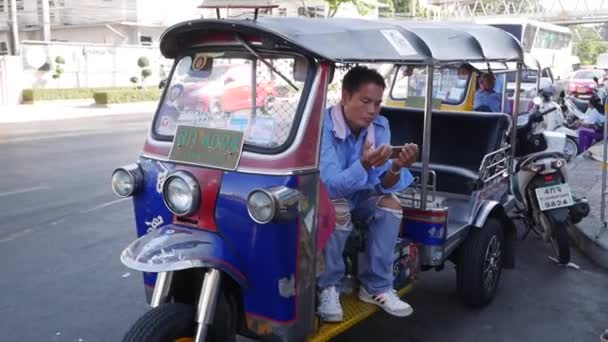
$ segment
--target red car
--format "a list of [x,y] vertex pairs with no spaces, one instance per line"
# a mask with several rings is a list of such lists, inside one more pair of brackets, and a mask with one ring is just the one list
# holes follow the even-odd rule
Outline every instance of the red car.
[[583,69],[575,72],[570,80],[568,93],[573,96],[579,98],[586,99],[590,98],[593,92],[597,86],[593,78],[596,77],[600,83],[603,83],[606,76],[606,71],[599,69]]
[[[237,64],[233,65],[222,65],[214,66],[212,73],[209,77],[203,80],[193,79],[192,82],[184,82],[181,94],[181,98],[179,102],[186,107],[212,113],[217,113],[224,112],[228,113],[240,110],[250,110],[252,105],[251,97],[252,93],[251,84],[251,65],[243,64]],[[277,92],[274,82],[267,77],[259,76],[255,79],[257,84],[256,91],[256,107],[268,112],[272,110]]]

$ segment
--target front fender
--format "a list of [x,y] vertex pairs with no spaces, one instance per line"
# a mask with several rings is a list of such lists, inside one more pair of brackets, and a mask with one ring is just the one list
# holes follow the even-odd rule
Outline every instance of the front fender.
[[161,227],[142,236],[130,244],[121,254],[121,261],[125,266],[139,271],[152,273],[176,271],[194,268],[215,268],[227,273],[244,288],[247,284],[247,278],[236,265],[238,258],[226,245],[225,241],[220,235],[216,233],[169,224]]

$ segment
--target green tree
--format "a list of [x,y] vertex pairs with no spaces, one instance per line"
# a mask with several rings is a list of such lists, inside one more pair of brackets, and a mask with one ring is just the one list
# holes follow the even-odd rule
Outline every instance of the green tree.
[[576,45],[577,56],[580,58],[582,64],[595,64],[597,56],[602,53],[608,52],[608,47],[607,42],[603,40],[600,34],[591,28],[587,28],[583,27],[577,29],[577,33],[580,38]]
[[[140,69],[139,76],[141,76],[141,85],[138,87],[143,88],[146,79],[152,75],[152,71],[148,68],[150,65],[148,58],[144,56],[143,56],[139,58],[138,57],[137,64]],[[130,78],[130,81],[135,84],[136,84],[140,81],[139,77],[135,76]]]
[[58,80],[64,72],[63,64],[64,66],[65,64],[65,60],[63,57],[59,56],[58,55],[55,59],[55,64],[56,64],[54,73],[52,76],[52,78]]
[[325,0],[329,7],[329,12],[328,17],[334,17],[338,10],[341,5],[347,3],[351,3],[355,5],[359,13],[363,15],[367,14],[373,7],[367,3],[363,1],[359,0]]

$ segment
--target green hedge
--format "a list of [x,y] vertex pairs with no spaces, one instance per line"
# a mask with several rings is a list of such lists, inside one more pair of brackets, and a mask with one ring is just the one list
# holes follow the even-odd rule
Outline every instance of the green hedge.
[[96,104],[101,105],[116,103],[138,102],[147,101],[157,101],[160,97],[161,92],[158,88],[144,89],[134,89],[130,88],[132,89],[116,91],[118,90],[99,92],[95,92],[93,96]]
[[[159,94],[158,89],[152,87],[141,90],[136,89],[132,87],[115,87],[113,88],[59,88],[55,89],[51,88],[47,89],[24,89],[22,93],[23,101],[27,102],[61,100],[80,99],[88,99],[92,98],[94,93],[103,92],[128,92],[143,91],[148,92],[154,90]],[[158,99],[158,95],[157,97],[154,99]]]

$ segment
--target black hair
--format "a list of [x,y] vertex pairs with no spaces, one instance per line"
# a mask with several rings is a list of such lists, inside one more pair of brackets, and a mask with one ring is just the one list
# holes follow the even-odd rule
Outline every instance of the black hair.
[[367,83],[372,83],[378,85],[384,89],[386,88],[386,84],[384,79],[380,73],[373,69],[370,69],[364,66],[355,66],[348,71],[344,77],[342,81],[342,89],[347,92],[351,94],[357,91],[363,85]]

